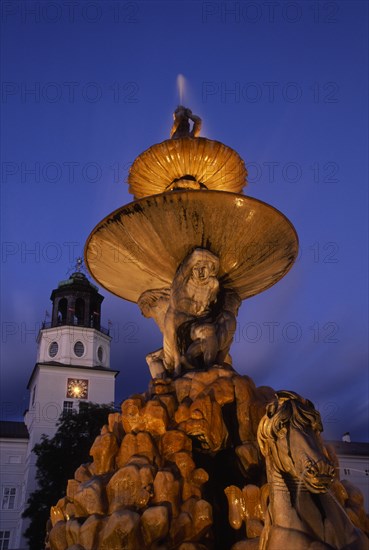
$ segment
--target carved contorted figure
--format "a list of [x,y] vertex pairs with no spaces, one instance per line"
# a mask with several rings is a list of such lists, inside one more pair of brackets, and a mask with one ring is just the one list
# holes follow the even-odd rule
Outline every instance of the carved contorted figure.
[[149,290],[142,294],[138,302],[142,312],[147,317],[153,317],[163,334],[163,348],[149,354],[147,360],[153,377],[162,377],[167,372],[179,375],[182,367],[193,368],[200,365],[207,368],[214,364],[222,364],[227,357],[236,327],[236,316],[241,301],[237,293],[230,289],[221,289],[217,277],[219,266],[219,259],[207,249],[197,248],[183,260],[178,269],[170,289]]
[[[200,133],[202,123],[201,118],[193,114],[191,110],[179,104],[173,115],[174,120],[171,131],[170,136],[173,139],[177,139],[187,137],[197,137]],[[193,127],[190,131],[190,125],[189,120],[193,121]]]
[[174,370],[174,374],[180,374],[181,357],[186,351],[181,344],[185,339],[185,335],[181,341],[178,332],[180,328],[184,330],[184,326],[197,321],[197,331],[201,330],[199,323],[203,326],[204,336],[212,348],[217,347],[215,328],[210,321],[212,307],[216,302],[219,289],[219,282],[216,276],[219,269],[219,259],[207,249],[195,249],[182,263],[178,269],[172,284],[168,308],[165,318],[163,335],[164,361],[166,369],[170,371]]
[[364,550],[368,548],[368,541],[364,534],[354,527],[343,509],[328,491],[336,473],[322,444],[320,434],[322,427],[320,416],[311,402],[290,391],[277,392],[275,401],[267,406],[266,414],[260,422],[258,429],[258,442],[262,453],[265,457],[270,495],[270,501],[264,529],[259,546],[259,550],[279,550],[283,549],[304,550]]
[[228,354],[236,328],[237,323],[236,318],[241,301],[237,293],[231,289],[222,289],[219,293],[215,309],[216,313],[215,318],[203,321],[194,322],[191,327],[190,336],[192,341],[185,354],[182,358],[182,363],[189,366],[202,354],[204,364],[207,368],[213,364],[221,365],[226,361],[231,364],[231,360]]

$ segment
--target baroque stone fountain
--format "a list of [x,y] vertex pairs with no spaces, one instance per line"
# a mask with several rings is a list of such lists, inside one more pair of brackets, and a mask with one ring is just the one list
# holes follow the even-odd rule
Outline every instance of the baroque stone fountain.
[[128,180],[134,201],[109,215],[93,229],[85,248],[85,262],[94,278],[110,292],[138,304],[144,316],[154,318],[163,335],[163,346],[146,356],[152,379],[147,390],[123,401],[120,413],[113,413],[90,449],[92,461],[79,467],[66,489],[66,495],[52,508],[46,548],[53,550],[319,550],[368,548],[369,525],[359,490],[337,478],[337,461],[333,450],[325,446],[320,436],[322,425],[314,404],[293,392],[255,386],[252,380],[235,372],[230,353],[240,302],[272,286],[289,271],[298,253],[297,235],[289,220],[272,206],[242,194],[247,174],[244,163],[235,151],[221,143],[200,137],[201,119],[181,105],[175,113],[170,139],[146,149],[133,163]]

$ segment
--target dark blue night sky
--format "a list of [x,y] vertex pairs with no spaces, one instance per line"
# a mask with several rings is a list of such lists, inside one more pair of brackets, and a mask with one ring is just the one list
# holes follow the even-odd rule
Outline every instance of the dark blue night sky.
[[[35,335],[50,305],[49,295],[75,263],[92,228],[111,211],[132,200],[125,182],[130,164],[146,148],[169,137],[173,111],[179,101],[175,83],[179,72],[186,76],[184,103],[203,119],[202,135],[233,147],[244,159],[249,169],[249,184],[244,193],[274,205],[290,219],[298,232],[301,250],[297,263],[284,279],[265,292],[242,303],[237,334],[232,350],[234,367],[260,385],[294,390],[313,400],[322,413],[326,438],[338,438],[348,430],[353,440],[368,441],[368,200],[367,146],[368,4],[362,1],[222,2],[180,1],[47,1],[2,1],[2,265],[2,342],[1,377],[2,419],[19,419],[28,404],[26,385],[36,359]],[[112,368],[120,370],[117,385],[117,400],[146,388],[149,378],[144,355],[160,346],[160,336],[152,321],[142,317],[137,306],[120,300],[102,289],[104,296],[102,323],[112,322]]]

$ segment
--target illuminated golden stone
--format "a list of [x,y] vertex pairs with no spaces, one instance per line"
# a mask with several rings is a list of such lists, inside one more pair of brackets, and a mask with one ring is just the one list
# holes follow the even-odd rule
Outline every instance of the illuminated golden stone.
[[108,216],[97,225],[88,238],[85,250],[85,261],[89,270],[101,286],[120,297],[136,302],[142,293],[150,289],[170,287],[177,269],[185,257],[196,247],[207,248],[220,259],[219,279],[222,284],[235,290],[242,299],[252,296],[270,287],[283,277],[291,267],[298,254],[298,240],[294,227],[284,215],[273,207],[255,199],[232,193],[216,191],[182,191],[169,192],[141,199],[120,208]]
[[[236,317],[241,300],[267,289],[285,276],[299,253],[297,235],[290,221],[274,207],[240,194],[245,183],[246,171],[242,159],[231,149],[218,142],[198,137],[202,120],[182,105],[175,110],[170,140],[153,146],[136,159],[129,174],[130,191],[139,199],[114,211],[95,227],[86,244],[85,259],[90,272],[103,287],[121,297],[138,303],[144,317],[153,318],[163,334],[163,347],[148,354],[146,358],[153,379],[146,393],[133,395],[121,404],[121,414],[113,412],[89,451],[94,461],[77,469],[67,488],[67,495],[52,508],[47,550],[205,550],[213,547],[232,550],[302,550],[308,547],[367,549],[367,540],[352,525],[369,532],[362,496],[349,484],[335,483],[332,491],[348,515],[327,492],[339,464],[330,462],[320,439],[318,415],[311,403],[290,391],[277,392],[266,386],[257,387],[248,375],[241,376],[233,369],[229,351],[236,328]],[[68,379],[69,396],[81,398],[87,390],[87,381]],[[238,532],[230,537],[229,526]]]
[[219,142],[203,138],[188,138],[172,139],[154,145],[139,155],[132,165],[128,176],[129,190],[136,198],[140,198],[164,192],[175,182],[186,176],[190,176],[197,182],[208,189],[230,191],[236,193],[240,193],[246,184],[247,173],[244,162],[238,154],[232,149]]

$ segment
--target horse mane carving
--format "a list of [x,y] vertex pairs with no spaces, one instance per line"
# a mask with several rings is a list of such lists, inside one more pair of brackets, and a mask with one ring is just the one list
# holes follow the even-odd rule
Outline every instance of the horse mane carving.
[[304,550],[310,548],[322,550],[364,550],[368,548],[368,539],[362,532],[354,527],[346,513],[328,490],[335,477],[335,469],[329,458],[320,436],[322,425],[319,413],[310,401],[291,391],[281,391],[276,393],[276,399],[266,407],[266,413],[259,423],[258,432],[258,441],[260,449],[265,458],[270,497],[265,523],[259,546],[259,550],[278,550],[285,549]]
[[[272,453],[276,466],[282,471],[285,467],[281,460],[281,455],[277,452],[273,452],[274,447],[273,443],[287,435],[288,428],[298,430],[303,433],[309,430],[318,441],[319,446],[326,458],[323,462],[328,466],[328,455],[324,449],[320,438],[320,434],[323,430],[320,414],[315,408],[312,402],[300,396],[294,392],[284,390],[276,393],[276,400],[266,406],[266,413],[259,423],[258,432],[258,442],[261,452],[265,457]],[[334,476],[334,470],[333,465],[330,465],[328,475],[324,480],[324,484],[320,487],[315,489],[310,485],[310,489],[314,492],[319,492],[328,488]],[[313,474],[313,465],[307,460],[301,472],[296,471],[296,477],[301,479],[301,475],[310,473]],[[288,455],[284,460],[288,459]]]
[[259,444],[263,454],[264,443],[272,437],[278,436],[280,429],[280,423],[285,424],[288,420],[291,425],[298,429],[304,430],[305,427],[311,425],[315,431],[322,432],[323,430],[320,414],[315,408],[311,401],[300,396],[296,393],[291,391],[284,390],[276,393],[276,400],[266,406],[266,414],[259,423]]

